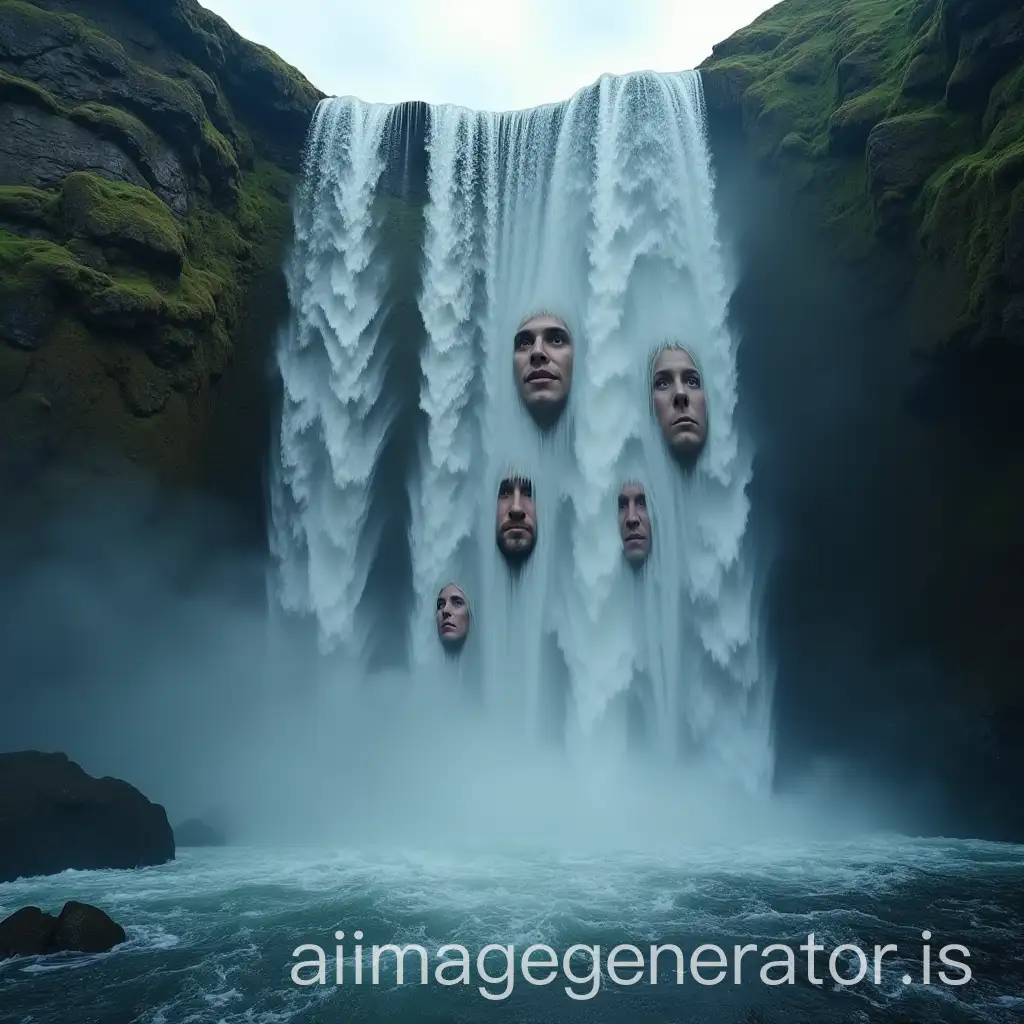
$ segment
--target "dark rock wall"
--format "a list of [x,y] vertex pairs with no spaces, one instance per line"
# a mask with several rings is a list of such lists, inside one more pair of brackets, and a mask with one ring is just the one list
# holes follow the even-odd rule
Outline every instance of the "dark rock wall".
[[163,807],[150,801],[133,786],[117,778],[93,778],[63,754],[24,751],[0,754],[0,882],[75,869],[131,868],[166,863],[175,857],[174,837]]
[[1024,835],[1024,809],[1015,788],[1022,769],[1024,646],[1019,640],[1024,552],[1017,525],[1024,514],[1024,448],[1018,383],[1024,358],[1017,222],[1024,198],[1024,51],[1015,29],[1022,12],[1016,0],[893,2],[786,0],[721,45],[703,69],[724,228],[741,266],[732,315],[741,334],[741,400],[760,444],[754,484],[755,527],[771,542],[775,556],[766,597],[772,646],[779,659],[778,720],[783,784],[818,754],[852,756],[893,786],[927,788],[943,807],[948,827],[983,835]]
[[[0,435],[0,473],[20,493],[56,468],[110,468],[127,460],[176,484],[219,483],[237,457],[258,482],[250,438],[254,430],[267,438],[269,424],[235,426],[218,409],[239,404],[232,389],[253,386],[252,373],[231,374],[233,362],[264,365],[285,306],[280,264],[290,231],[290,198],[310,117],[321,94],[269,51],[243,40],[221,20],[191,0],[0,0]],[[230,492],[258,508],[257,483]],[[258,331],[248,313],[254,300],[262,307]]]

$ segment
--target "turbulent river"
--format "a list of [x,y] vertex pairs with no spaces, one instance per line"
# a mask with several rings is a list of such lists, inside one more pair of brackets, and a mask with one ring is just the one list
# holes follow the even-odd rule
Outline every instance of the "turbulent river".
[[[0,885],[0,916],[28,903],[55,911],[67,897],[103,905],[126,927],[128,943],[110,953],[0,962],[0,997],[4,1021],[38,1024],[223,1022],[233,1024],[363,1021],[562,1021],[851,1022],[1012,1022],[1024,1012],[1024,848],[993,844],[879,836],[805,844],[715,845],[660,854],[553,854],[542,849],[381,850],[246,848],[180,851],[176,863],[135,872],[75,873]],[[835,947],[851,944],[865,951],[870,964],[863,982],[843,986],[831,978],[829,960]],[[394,955],[380,954],[377,985],[372,982],[372,944],[420,944],[428,956],[428,984],[421,984],[420,955],[406,953],[403,984],[397,984]],[[326,955],[326,984],[296,985],[291,970],[312,954],[292,955],[303,944],[322,947]],[[608,954],[620,943],[638,947],[644,971],[617,969],[619,980],[641,975],[635,985],[616,984],[608,974]],[[553,978],[544,986],[528,983],[519,965],[531,944],[550,945],[559,967],[532,970],[533,979]],[[448,986],[435,980],[445,944],[465,946],[470,960],[466,984],[451,967]],[[762,965],[785,958],[771,944],[792,946],[796,975],[775,986],[762,982]],[[941,964],[939,950],[960,943],[970,954],[948,954],[972,969],[966,985],[946,985],[937,972],[959,981],[964,971]],[[674,951],[659,954],[656,985],[650,983],[651,944],[678,946],[686,967],[680,984]],[[719,946],[727,963],[719,968],[715,950],[703,952],[697,975],[717,983],[701,985],[689,967],[700,944]],[[856,952],[848,949],[834,960],[839,977],[851,979],[859,970]],[[510,989],[506,953],[492,952],[479,972],[476,957],[488,943],[514,947]],[[578,952],[565,972],[563,956],[575,943],[597,948],[601,974],[594,980],[592,952]],[[354,932],[362,931],[364,978],[355,984]],[[823,950],[814,953],[813,985],[807,967],[809,933]],[[874,948],[888,944],[897,947],[884,955],[876,983]],[[343,982],[336,983],[337,945],[342,945]],[[756,946],[740,959],[737,985],[735,946]],[[315,968],[303,968],[298,979],[315,978]],[[547,953],[535,951],[532,962],[543,966]],[[925,960],[930,959],[930,984],[924,984]]]

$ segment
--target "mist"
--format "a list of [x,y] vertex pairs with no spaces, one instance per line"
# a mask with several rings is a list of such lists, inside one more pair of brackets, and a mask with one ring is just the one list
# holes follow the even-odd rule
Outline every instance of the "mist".
[[452,680],[425,680],[421,671],[384,670],[358,678],[338,657],[318,653],[313,628],[271,616],[265,590],[266,555],[235,543],[231,510],[201,498],[174,496],[149,483],[90,491],[90,497],[3,543],[0,640],[5,662],[0,748],[63,751],[92,775],[121,777],[164,806],[173,825],[195,815],[218,823],[235,843],[313,846],[538,849],[561,853],[609,848],[649,852],[712,843],[807,840],[923,826],[928,812],[919,795],[902,800],[838,764],[817,763],[783,797],[756,798],[682,765],[677,772],[610,755],[597,743],[568,754],[558,745],[527,741],[488,719]]

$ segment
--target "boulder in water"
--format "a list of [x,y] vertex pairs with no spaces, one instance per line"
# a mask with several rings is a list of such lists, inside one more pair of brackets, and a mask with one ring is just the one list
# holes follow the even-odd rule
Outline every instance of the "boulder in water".
[[39,907],[31,906],[22,908],[0,922],[0,959],[15,956],[35,956],[70,951],[93,953],[108,951],[126,940],[125,930],[98,907],[70,900],[63,907],[58,917],[45,913]]
[[197,818],[193,818],[180,823],[174,830],[175,843],[177,847],[217,847],[225,845],[226,840],[223,832],[209,824]]
[[174,835],[163,807],[148,800],[140,791],[121,779],[92,777],[64,754],[28,751],[0,754],[0,883],[23,877],[53,874],[69,869],[89,870],[151,866],[175,859]]

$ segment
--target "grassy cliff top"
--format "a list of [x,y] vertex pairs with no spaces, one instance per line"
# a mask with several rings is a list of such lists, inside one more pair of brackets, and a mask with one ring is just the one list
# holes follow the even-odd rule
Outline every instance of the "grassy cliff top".
[[963,312],[954,334],[974,340],[1009,339],[1005,303],[1017,270],[1007,265],[1015,238],[1012,221],[1024,211],[1024,10],[1018,0],[785,0],[718,46],[701,68],[711,116],[735,117],[757,154],[823,203],[825,223],[837,227],[853,253],[868,254],[881,238],[918,247],[955,270],[965,281]]

